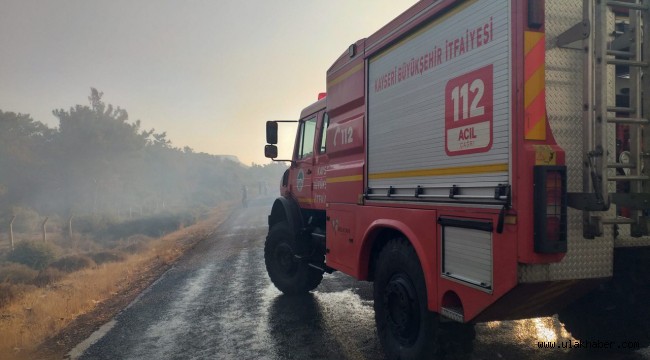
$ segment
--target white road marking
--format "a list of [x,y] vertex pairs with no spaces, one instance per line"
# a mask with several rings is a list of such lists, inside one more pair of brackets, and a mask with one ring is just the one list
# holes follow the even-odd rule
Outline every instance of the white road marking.
[[89,336],[87,339],[80,343],[67,354],[67,358],[71,360],[75,360],[82,356],[87,349],[98,341],[108,333],[118,322],[114,319],[99,328],[99,329]]

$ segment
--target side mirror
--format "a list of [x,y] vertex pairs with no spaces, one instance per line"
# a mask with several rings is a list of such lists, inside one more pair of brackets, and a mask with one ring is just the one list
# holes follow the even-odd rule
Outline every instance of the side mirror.
[[278,150],[277,146],[273,145],[266,145],[264,151],[266,159],[267,158],[275,159],[278,155]]
[[[278,123],[274,121],[267,121],[266,124],[266,142],[269,144],[277,144],[278,140]],[[276,151],[277,153],[277,148]],[[266,154],[266,149],[265,152]]]

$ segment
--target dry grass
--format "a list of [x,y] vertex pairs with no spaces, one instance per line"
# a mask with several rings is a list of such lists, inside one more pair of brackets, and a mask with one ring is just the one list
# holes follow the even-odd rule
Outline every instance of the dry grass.
[[32,289],[18,297],[9,305],[0,310],[0,356],[19,357],[32,351],[45,339],[55,334],[77,317],[92,310],[96,305],[126,289],[150,270],[163,264],[172,264],[190,246],[197,240],[211,236],[222,221],[229,210],[229,206],[223,206],[213,211],[207,219],[193,225],[150,242],[146,249],[140,253],[127,256],[124,261],[105,263],[92,268],[75,272],[45,288]]

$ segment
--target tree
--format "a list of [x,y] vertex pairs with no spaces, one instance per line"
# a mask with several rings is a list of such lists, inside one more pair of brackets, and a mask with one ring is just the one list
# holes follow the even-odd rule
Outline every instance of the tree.
[[59,128],[52,129],[26,115],[0,111],[0,214],[10,212],[14,207],[35,210],[42,215],[59,215],[65,219],[71,215],[106,214],[131,213],[130,209],[149,211],[165,208],[183,209],[215,205],[221,201],[239,198],[242,184],[254,189],[262,182],[276,185],[286,168],[283,164],[255,165],[249,168],[227,157],[194,152],[190,147],[174,148],[165,131],[142,130],[140,121],[130,121],[127,111],[104,102],[102,92],[91,87],[87,104],[52,111],[59,121]]
[[140,122],[129,123],[127,110],[105,104],[102,100],[103,93],[92,87],[89,98],[90,106],[78,105],[66,111],[62,109],[56,110],[52,113],[59,119],[59,131],[57,135],[57,163],[63,165],[58,169],[60,185],[65,197],[64,201],[70,213],[74,210],[98,212],[111,206],[114,201],[113,195],[125,187],[129,174],[124,170],[136,168],[127,164],[138,159],[134,155],[143,149],[151,132],[140,131]]
[[0,195],[6,192],[6,205],[19,201],[30,204],[36,194],[34,190],[39,188],[41,169],[45,161],[43,157],[52,138],[54,132],[41,122],[34,121],[29,115],[10,112],[4,112],[0,109]]

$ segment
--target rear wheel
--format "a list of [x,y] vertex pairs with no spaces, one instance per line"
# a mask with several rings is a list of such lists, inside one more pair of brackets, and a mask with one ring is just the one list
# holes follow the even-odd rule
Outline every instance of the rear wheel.
[[375,317],[378,335],[387,357],[391,359],[466,359],[472,350],[472,344],[475,337],[474,325],[445,321],[441,322],[438,314],[428,310],[425,280],[419,259],[413,247],[403,238],[397,238],[388,242],[379,254],[376,265],[374,288],[374,299]]
[[323,276],[323,272],[308,265],[307,262],[301,260],[296,257],[296,242],[286,222],[281,222],[273,225],[270,230],[266,240],[264,252],[266,268],[270,278],[274,285],[285,294],[290,295],[304,294],[316,288],[322,280]]
[[388,359],[414,359],[433,358],[438,352],[437,340],[438,332],[438,316],[428,310],[425,281],[418,257],[410,244],[402,237],[389,242],[380,253],[377,262],[374,286],[374,302],[376,326],[380,340]]

